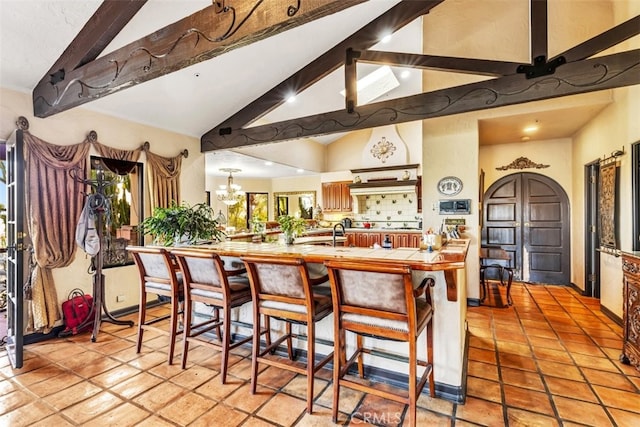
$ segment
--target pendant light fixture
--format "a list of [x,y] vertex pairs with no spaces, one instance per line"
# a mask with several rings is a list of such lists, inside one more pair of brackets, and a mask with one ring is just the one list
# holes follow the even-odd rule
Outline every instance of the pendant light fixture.
[[233,183],[233,173],[241,172],[241,169],[227,168],[223,168],[219,171],[230,173],[227,180],[227,185],[220,185],[220,189],[216,191],[217,199],[223,203],[228,206],[232,206],[238,203],[239,199],[240,198],[245,195],[245,192],[241,190],[241,186]]

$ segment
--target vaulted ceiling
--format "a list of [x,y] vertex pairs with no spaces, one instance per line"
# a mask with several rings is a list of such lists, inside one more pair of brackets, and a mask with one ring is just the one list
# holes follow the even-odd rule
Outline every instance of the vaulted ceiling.
[[[465,0],[401,2],[397,0],[355,1],[312,1],[302,2],[274,0],[267,18],[259,13],[263,2],[211,2],[202,0],[130,2],[14,1],[0,1],[2,55],[0,85],[23,91],[33,91],[36,115],[45,116],[86,102],[88,108],[202,138],[203,149],[238,147],[250,143],[307,136],[325,144],[341,134],[322,138],[316,134],[339,132],[380,125],[389,115],[366,121],[353,120],[354,115],[373,117],[386,110],[403,121],[473,110],[488,99],[468,99],[444,113],[433,113],[443,106],[434,104],[434,94],[454,98],[475,91],[499,93],[497,105],[583,92],[587,83],[592,91],[638,83],[638,51],[606,57],[591,64],[583,62],[616,44],[638,34],[639,18],[599,28],[590,29],[592,40],[580,40],[553,55],[546,36],[559,26],[546,14],[546,1],[533,1],[530,49],[522,58],[495,59],[487,56],[469,61],[443,56],[422,57],[422,21],[416,17],[432,9],[425,25],[448,26]],[[339,92],[344,85],[344,50],[348,45],[364,56],[369,48],[406,54],[390,58],[382,52],[373,62],[383,59],[399,68],[445,69],[497,76],[497,80],[474,80],[461,90],[445,88],[422,95],[420,72],[373,104],[357,106],[349,113]],[[524,119],[517,114],[504,114],[480,124],[481,138],[487,143],[513,142]],[[547,115],[558,123],[550,137],[567,137],[604,106],[600,100],[563,113]],[[545,67],[558,66],[552,81],[570,83],[552,90],[542,85],[514,101],[505,101],[504,90],[523,91],[545,78]],[[388,24],[406,25],[388,46],[377,43],[385,16]],[[303,119],[295,118],[307,131],[289,134],[292,105]],[[604,62],[609,71],[603,79],[588,69]],[[513,72],[514,67],[534,65],[541,55],[545,60],[521,71],[538,73],[528,80],[524,73]],[[182,19],[183,21],[134,45],[130,43]],[[287,91],[300,92],[295,104],[282,103]],[[358,77],[365,75],[372,65],[357,65]],[[236,5],[234,18],[229,20],[229,9],[217,8]],[[504,0],[485,0],[495,10]],[[526,8],[528,2],[520,0],[513,7]],[[259,118],[256,127],[249,129],[244,126]],[[586,7],[595,2],[571,0]],[[156,52],[176,52],[173,56]],[[327,123],[342,123],[333,128]],[[349,44],[339,44],[350,37]],[[165,73],[189,65],[170,74]],[[353,98],[353,89],[346,96]]]

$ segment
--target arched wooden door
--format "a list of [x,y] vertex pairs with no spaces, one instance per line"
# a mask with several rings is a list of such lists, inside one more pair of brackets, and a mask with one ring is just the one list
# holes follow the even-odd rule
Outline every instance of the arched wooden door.
[[570,284],[570,225],[568,197],[560,185],[551,178],[535,173],[516,173],[504,177],[492,184],[485,193],[483,204],[483,212],[482,245],[499,245],[511,254],[511,266],[514,270],[514,279],[536,283]]

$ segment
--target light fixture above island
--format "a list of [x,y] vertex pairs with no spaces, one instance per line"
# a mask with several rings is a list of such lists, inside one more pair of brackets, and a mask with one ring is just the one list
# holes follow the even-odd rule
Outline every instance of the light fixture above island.
[[241,169],[229,168],[223,168],[219,171],[230,173],[227,180],[227,185],[220,185],[220,189],[216,190],[216,194],[219,201],[223,202],[225,205],[230,206],[237,204],[239,200],[239,198],[245,195],[245,192],[241,190],[241,186],[233,183],[233,173],[241,172]]

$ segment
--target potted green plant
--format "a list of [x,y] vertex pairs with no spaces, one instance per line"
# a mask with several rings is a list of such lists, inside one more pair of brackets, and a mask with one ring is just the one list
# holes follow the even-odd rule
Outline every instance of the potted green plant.
[[265,237],[266,226],[265,222],[261,220],[258,216],[254,216],[251,221],[251,231],[255,234],[254,241],[260,241],[260,242],[264,241]]
[[282,215],[278,218],[278,222],[281,230],[284,236],[285,244],[292,244],[295,237],[303,234],[306,229],[306,221],[302,218],[298,218],[293,216],[287,215]]
[[168,246],[172,245],[189,244],[205,241],[221,241],[226,237],[225,233],[218,229],[219,224],[215,219],[215,213],[209,205],[202,203],[191,206],[185,202],[179,205],[173,201],[168,208],[156,207],[152,216],[145,218],[141,224],[142,232],[152,236],[156,243]]

